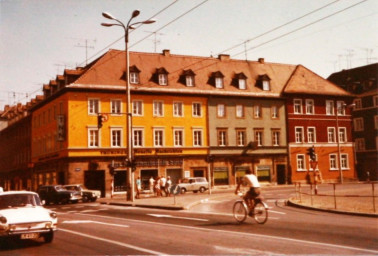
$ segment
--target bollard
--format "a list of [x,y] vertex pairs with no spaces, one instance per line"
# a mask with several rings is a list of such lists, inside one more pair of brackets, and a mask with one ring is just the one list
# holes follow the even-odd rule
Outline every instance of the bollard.
[[336,185],[337,184],[333,183],[334,198],[334,200],[335,209],[337,209],[336,198]]

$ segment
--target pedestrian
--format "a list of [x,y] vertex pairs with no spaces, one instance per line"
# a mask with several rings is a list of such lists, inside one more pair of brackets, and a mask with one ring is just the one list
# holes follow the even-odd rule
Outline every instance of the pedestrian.
[[319,170],[315,170],[314,173],[314,179],[315,191],[315,195],[319,194],[318,193],[318,184],[321,184],[322,182],[322,176]]
[[165,195],[167,194],[166,189],[166,181],[167,181],[165,177],[163,175],[160,179],[160,185],[161,195],[163,196],[162,192],[163,194],[163,191]]
[[150,193],[153,194],[154,192],[154,187],[155,181],[153,177],[151,175],[151,178],[149,180],[149,185]]
[[139,176],[136,181],[136,198],[139,199],[140,197],[140,193],[142,188],[141,185],[141,179]]
[[160,181],[160,177],[158,176],[155,181],[154,187],[155,191],[157,197],[160,197],[161,196]]
[[170,196],[171,193],[172,181],[170,177],[170,176],[167,177],[166,186],[166,195],[167,197]]

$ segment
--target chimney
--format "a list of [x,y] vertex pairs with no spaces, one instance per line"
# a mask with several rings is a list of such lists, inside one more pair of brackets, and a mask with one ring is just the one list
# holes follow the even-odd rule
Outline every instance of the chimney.
[[259,58],[258,61],[259,63],[264,64],[265,62],[264,58]]
[[170,55],[170,50],[166,49],[163,50],[163,55],[169,57]]
[[222,61],[225,61],[230,60],[230,55],[224,54],[219,54],[218,58]]

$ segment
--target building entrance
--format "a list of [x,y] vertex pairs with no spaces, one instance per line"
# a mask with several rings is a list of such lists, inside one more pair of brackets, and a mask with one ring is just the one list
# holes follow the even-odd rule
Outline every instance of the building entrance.
[[152,176],[156,181],[156,179],[158,175],[158,170],[156,169],[143,169],[145,170],[141,170],[141,176],[142,190],[149,190],[149,181]]
[[88,188],[88,189],[99,190],[101,191],[101,197],[105,197],[105,171],[103,170],[98,170],[94,171],[85,171],[84,174],[84,186]]

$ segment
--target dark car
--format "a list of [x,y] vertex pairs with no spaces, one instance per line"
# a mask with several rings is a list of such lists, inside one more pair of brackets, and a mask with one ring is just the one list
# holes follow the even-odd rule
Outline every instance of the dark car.
[[37,192],[42,200],[44,200],[47,205],[51,203],[58,204],[77,203],[80,199],[81,201],[81,196],[80,192],[68,190],[62,186],[60,185],[44,185],[39,187]]
[[84,185],[80,184],[72,184],[68,185],[64,185],[65,188],[69,190],[81,192],[83,202],[87,202],[89,201],[94,202],[99,198],[101,197],[101,191],[97,190],[91,190],[85,187]]

